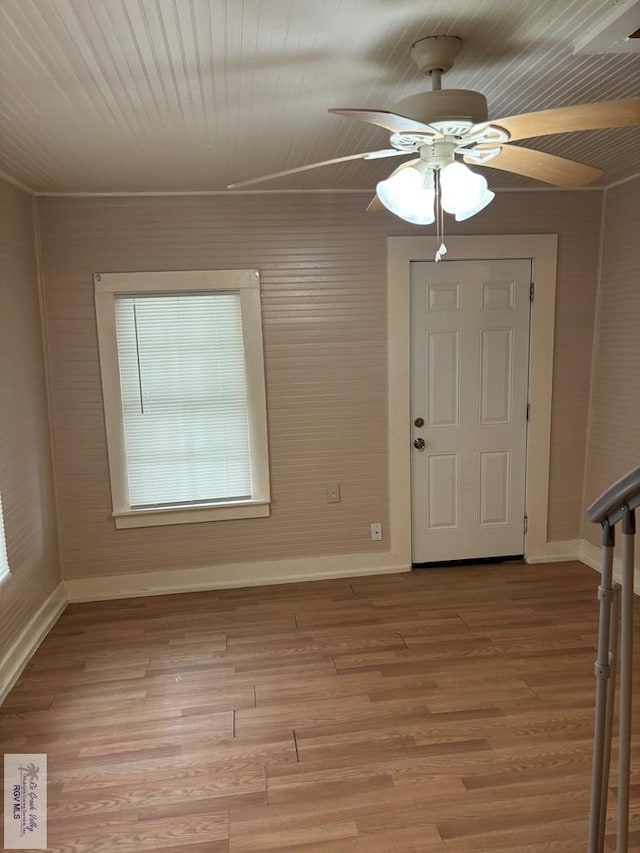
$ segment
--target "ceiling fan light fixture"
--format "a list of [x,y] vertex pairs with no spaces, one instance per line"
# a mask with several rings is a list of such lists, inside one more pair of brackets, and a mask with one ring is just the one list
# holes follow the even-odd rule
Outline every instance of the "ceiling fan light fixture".
[[424,225],[433,223],[435,219],[435,192],[432,171],[420,167],[420,163],[418,167],[410,166],[402,169],[387,179],[378,183],[376,189],[378,197],[384,206],[391,212],[402,219],[413,224]]
[[465,165],[456,161],[442,169],[440,178],[442,195],[441,200],[442,209],[455,216],[456,221],[463,221],[475,215],[485,208],[495,198],[495,194],[488,187],[486,179],[482,176],[474,172]]

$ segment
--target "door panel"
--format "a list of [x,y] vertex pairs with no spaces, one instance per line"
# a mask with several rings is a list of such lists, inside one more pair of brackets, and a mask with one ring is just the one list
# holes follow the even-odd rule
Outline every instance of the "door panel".
[[481,389],[480,393],[481,403],[481,417],[479,422],[483,425],[488,424],[509,423],[511,419],[512,373],[513,353],[512,346],[513,334],[511,329],[481,329]]
[[480,510],[479,525],[483,526],[509,523],[510,497],[510,464],[511,454],[507,449],[497,451],[480,451]]
[[[523,553],[526,450],[526,406],[527,402],[531,263],[527,260],[499,261],[413,262],[411,270],[411,385],[412,439],[424,438],[425,450],[412,448],[412,530],[414,563]],[[424,418],[424,428],[414,427],[415,418]]]
[[459,521],[458,517],[459,503],[458,486],[459,482],[458,461],[458,454],[428,454],[428,488],[429,492],[428,509],[428,526],[430,530],[434,530],[458,527]]
[[427,415],[426,422],[432,427],[454,426],[458,424],[459,380],[459,336],[457,331],[436,331],[427,333],[428,342],[427,346],[428,390]]

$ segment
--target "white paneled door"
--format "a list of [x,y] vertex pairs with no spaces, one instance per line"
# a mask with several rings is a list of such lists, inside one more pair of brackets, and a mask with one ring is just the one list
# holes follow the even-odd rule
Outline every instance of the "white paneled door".
[[412,556],[413,564],[523,554],[524,532],[531,262],[527,260],[485,260],[477,261],[413,262],[411,268],[411,352]]

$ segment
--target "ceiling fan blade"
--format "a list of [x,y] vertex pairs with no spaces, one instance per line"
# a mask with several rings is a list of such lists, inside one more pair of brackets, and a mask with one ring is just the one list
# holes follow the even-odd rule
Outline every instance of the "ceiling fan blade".
[[[369,213],[376,212],[380,212],[387,209],[380,200],[377,194],[371,199],[365,211]],[[407,161],[396,168],[389,176],[390,178],[402,170],[415,164],[420,162],[420,158],[414,158],[413,160]]]
[[360,153],[318,162],[246,180],[228,185],[227,189],[234,189],[267,181],[321,167],[361,159],[374,159],[386,157],[406,155],[407,152],[401,151],[394,149],[386,149],[378,151]]
[[427,134],[435,138],[442,138],[442,134],[431,126],[407,117],[383,110],[351,109],[332,108],[327,111],[333,114],[352,118],[382,127],[393,133],[410,133],[415,132]]
[[409,152],[396,149],[383,149],[381,150],[369,152],[365,154],[363,159],[369,160],[374,159],[389,158],[387,157],[406,155],[411,152]]
[[510,135],[510,140],[516,140],[560,133],[640,125],[640,98],[625,100],[577,105],[523,114],[492,120],[489,124],[504,128]]
[[[471,165],[479,165],[499,169],[543,181],[560,187],[579,187],[590,183],[603,173],[600,169],[581,163],[554,155],[526,148],[508,144],[502,146],[500,154],[484,163],[480,163],[471,156],[464,156],[464,161]],[[478,150],[483,148],[479,145]]]

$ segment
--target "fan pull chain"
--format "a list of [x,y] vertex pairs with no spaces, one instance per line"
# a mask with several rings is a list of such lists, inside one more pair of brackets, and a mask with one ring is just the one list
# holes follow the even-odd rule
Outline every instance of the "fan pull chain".
[[435,262],[440,262],[447,253],[447,249],[444,240],[444,212],[441,203],[440,169],[436,169],[434,174],[435,190],[436,220],[436,242],[438,245],[435,255]]

